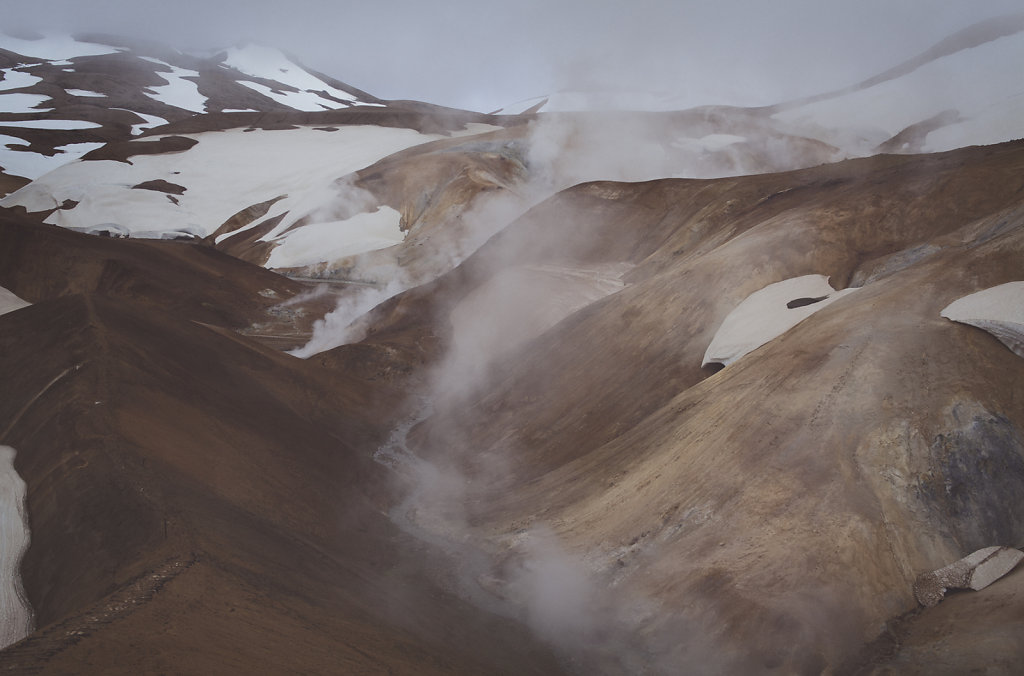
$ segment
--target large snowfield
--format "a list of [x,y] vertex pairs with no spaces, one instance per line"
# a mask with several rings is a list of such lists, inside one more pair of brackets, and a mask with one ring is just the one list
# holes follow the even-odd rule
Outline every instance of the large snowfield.
[[[447,137],[440,134],[424,134],[411,129],[373,126],[350,126],[327,132],[310,127],[276,131],[235,129],[186,135],[199,143],[185,152],[131,157],[131,164],[110,160],[71,162],[45,175],[0,202],[4,206],[22,205],[31,211],[46,211],[70,200],[79,203],[72,209],[55,211],[46,222],[78,230],[118,229],[136,236],[160,236],[165,233],[187,233],[201,237],[209,235],[234,214],[251,205],[280,197],[265,218],[287,215],[265,239],[278,239],[301,216],[320,215],[313,223],[329,224],[338,221],[333,208],[349,201],[345,189],[335,185],[335,181],[406,148]],[[382,216],[361,221],[372,229],[361,236],[370,249],[401,239],[394,228],[380,230]],[[297,243],[274,258],[276,264],[285,266],[317,257],[307,245]],[[186,188],[173,202],[162,192],[130,188],[140,183],[161,179]],[[468,134],[484,132],[493,128],[474,124],[461,133]],[[134,142],[141,143],[156,141],[157,137]],[[360,248],[344,245],[354,254]]]

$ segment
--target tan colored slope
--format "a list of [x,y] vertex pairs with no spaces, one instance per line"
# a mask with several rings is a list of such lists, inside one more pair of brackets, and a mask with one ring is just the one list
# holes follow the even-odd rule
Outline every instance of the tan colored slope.
[[[934,237],[1015,202],[1020,186],[1021,155],[1009,147],[915,158],[876,158],[787,174],[707,181],[663,181],[632,185],[592,183],[558,194],[502,233],[450,276],[387,303],[378,312],[401,321],[401,327],[440,318],[429,330],[443,333],[446,315],[461,297],[505,266],[516,264],[629,262],[639,264],[624,280],[632,284],[595,312],[582,312],[539,346],[549,357],[516,363],[502,396],[492,392],[495,430],[504,427],[501,416],[528,421],[519,433],[528,449],[537,448],[532,435],[552,436],[537,453],[562,452],[573,445],[559,438],[588,416],[585,427],[590,441],[605,440],[670,397],[708,376],[700,367],[702,355],[725,316],[749,294],[775,281],[802,274],[828,274],[836,288],[845,288],[851,278],[893,265],[889,252],[911,251]],[[572,408],[567,419],[547,401],[573,402],[578,392],[592,393],[588,408]],[[551,390],[522,411],[507,406],[543,384]],[[604,360],[578,346],[590,345],[619,358]],[[374,328],[376,335],[387,336],[392,320],[383,319]],[[959,168],[965,157],[974,160]]]
[[[1024,486],[1024,413],[1016,402],[1024,365],[984,334],[951,331],[935,318],[949,291],[918,295],[912,303],[894,281],[890,288],[836,303],[776,342],[684,392],[608,444],[576,457],[517,491],[498,533],[535,519],[553,524],[565,541],[594,556],[600,571],[625,577],[623,585],[674,609],[710,631],[711,637],[764,661],[780,661],[796,669],[809,660],[838,666],[892,616],[916,605],[910,590],[915,576],[985,545],[1020,542],[1024,527],[1018,507]],[[987,260],[994,276],[1014,274],[1012,261]],[[906,274],[905,284],[927,288],[928,274]],[[941,275],[951,262],[947,259],[925,272]]]
[[938,606],[910,616],[898,623],[877,642],[875,654],[854,673],[881,675],[949,675],[969,673],[983,663],[988,674],[1009,676],[1018,672],[1021,661],[1024,657],[1024,643],[1020,640],[1024,632],[1024,569],[1018,568],[998,584],[977,592],[953,594]]
[[[388,417],[393,396],[354,377],[323,373],[309,363],[267,349],[224,328],[197,321],[207,311],[214,318],[259,311],[245,304],[246,291],[271,273],[238,262],[230,283],[204,301],[236,306],[208,308],[183,302],[165,280],[208,291],[220,281],[214,272],[194,267],[167,277],[126,273],[121,287],[94,286],[90,293],[35,297],[35,305],[0,317],[0,368],[5,375],[4,397],[0,398],[1,442],[18,448],[17,469],[27,484],[32,540],[22,568],[24,585],[36,615],[36,632],[0,655],[10,673],[63,673],[86,670],[108,673],[145,673],[165,670],[204,673],[557,673],[560,667],[520,626],[463,604],[442,582],[437,555],[398,532],[385,516],[385,470],[370,458],[383,433],[376,421]],[[67,233],[64,256],[75,243],[85,243],[71,258],[108,255],[136,261],[159,273],[175,258],[173,245],[106,241],[103,250],[90,246],[99,239]],[[37,290],[51,273],[24,248],[19,283]],[[148,293],[118,294],[148,280]],[[154,299],[161,295],[178,304],[169,312]]]
[[[337,178],[338,191],[373,205],[386,205],[400,212],[405,241],[388,248],[340,258],[328,256],[324,261],[282,271],[296,275],[372,281],[385,284],[398,278],[404,288],[423,283],[451,269],[487,239],[534,204],[565,187],[600,177],[634,181],[666,176],[719,176],[784,170],[836,160],[837,149],[825,143],[779,132],[757,114],[735,109],[713,109],[676,113],[586,113],[539,116],[478,116],[426,109],[420,114],[392,108],[330,112],[317,115],[336,124],[402,124],[425,131],[450,130],[471,122],[502,126],[467,138],[444,139],[398,152],[354,174]],[[224,223],[214,236],[220,249],[251,262],[267,264],[274,244],[257,241],[277,224],[255,206]],[[252,117],[254,127],[273,128],[273,119],[298,122],[299,118],[268,114]],[[208,121],[191,120],[164,129],[183,132]],[[289,229],[298,230],[315,221],[315,213],[305,215]],[[256,227],[227,238],[221,236],[250,223]]]
[[[1019,143],[922,157],[881,157],[780,175],[709,181],[664,181],[638,185],[588,184],[562,193],[505,230],[453,273],[380,307],[375,330],[360,347],[409,345],[415,336],[441,335],[453,306],[505,266],[575,261],[636,263],[626,288],[576,313],[502,362],[464,398],[436,399],[437,411],[410,436],[418,453],[469,481],[461,506],[466,525],[447,524],[449,536],[479,538],[493,553],[497,575],[530,559],[523,532],[549,528],[601,588],[614,584],[614,592],[594,595],[607,608],[607,629],[658,673],[683,665],[696,670],[802,673],[844,669],[891,619],[914,607],[913,578],[981,547],[1024,542],[1020,500],[1024,492],[1024,417],[1020,393],[1024,363],[985,332],[948,323],[939,313],[953,298],[1018,278],[1024,261],[1024,222],[1020,213],[1024,156]],[[701,357],[725,316],[748,295],[772,282],[807,274],[827,274],[841,290],[853,279],[864,286],[714,376],[700,369]],[[603,653],[598,638],[575,649],[610,671],[623,667]],[[671,641],[681,631],[692,640]]]
[[[399,265],[410,284],[428,280],[446,271],[528,205],[517,193],[528,176],[520,140],[525,130],[521,127],[476,135],[470,139],[444,139],[396,153],[352,175],[338,178],[339,191],[354,190],[367,197],[372,203],[391,207],[401,214],[400,227],[405,233],[405,241],[392,247],[283,272],[303,276],[349,278],[386,283],[394,277]],[[225,239],[216,246],[234,256],[265,264],[271,246],[241,235]],[[493,222],[483,223],[481,218],[474,218],[473,210],[496,195],[509,205],[493,213]],[[430,117],[419,117],[417,125],[431,126]],[[303,218],[289,229],[294,231],[307,223]]]

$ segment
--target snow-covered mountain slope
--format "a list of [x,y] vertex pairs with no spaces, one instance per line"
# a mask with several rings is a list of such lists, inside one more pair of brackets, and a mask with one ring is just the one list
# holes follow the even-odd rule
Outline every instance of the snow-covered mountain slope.
[[111,36],[73,37],[58,35],[19,37],[0,35],[0,166],[6,175],[35,178],[107,142],[127,138],[166,123],[206,113],[340,110],[356,107],[385,107],[381,99],[307,69],[276,49],[250,44],[237,46],[222,52],[202,55],[187,54],[157,44],[125,41]]
[[[735,114],[766,116],[765,124],[782,133],[816,139],[841,149],[846,157],[863,156],[878,152],[935,152],[966,146],[998,143],[1024,136],[1024,38],[1024,14],[984,21],[950,36],[922,54],[858,84],[808,98],[759,109],[718,108]],[[692,105],[692,98],[642,92],[588,91],[562,91],[510,104],[495,114],[557,113],[604,110],[669,111]]]
[[772,116],[784,130],[829,142],[861,155],[877,152],[937,152],[972,145],[986,145],[1024,137],[1024,23],[1024,19],[1016,21],[1017,31],[1006,35],[1004,30],[1015,25],[991,26],[990,39],[949,53],[942,53],[895,77],[866,83],[852,90],[796,105],[782,106]]
[[[396,116],[385,109],[323,113],[286,113],[277,118],[240,113],[229,116],[196,116],[164,127],[164,133],[109,145],[41,177],[0,201],[0,206],[36,212],[46,222],[82,231],[146,237],[209,237],[210,243],[241,258],[303,276],[338,276],[389,284],[400,267],[405,284],[422,283],[444,272],[531,205],[572,184],[594,179],[647,180],[668,176],[708,177],[791,169],[836,160],[835,149],[821,142],[775,132],[755,118],[742,126],[714,111],[651,114],[595,113],[510,118],[431,111]],[[324,124],[309,124],[306,116],[330,117]]]
[[[258,203],[274,201],[264,217],[275,224],[261,239],[265,241],[280,240],[300,218],[322,235],[326,226],[367,211],[375,211],[378,205],[363,202],[334,181],[405,148],[447,137],[441,134],[427,134],[409,128],[366,125],[335,127],[305,126],[287,130],[239,129],[175,136],[147,137],[122,144],[123,159],[78,160],[54,170],[0,202],[4,206],[21,206],[32,212],[51,212],[46,222],[73,229],[124,236],[165,237],[211,235],[234,214]],[[391,223],[373,241],[358,240],[371,249],[401,241],[397,212]],[[185,151],[174,145],[169,152],[138,155],[167,137],[193,142]],[[309,259],[292,245],[276,259],[286,267]],[[317,246],[334,256],[338,246],[353,254],[328,233]],[[492,129],[483,125],[470,125],[452,133],[471,134]]]
[[[0,104],[26,106],[45,94],[52,113],[11,112],[0,133],[35,143],[25,152],[8,151],[35,180],[26,186],[8,176],[11,193],[0,205],[35,212],[47,222],[82,231],[148,237],[198,237],[235,256],[300,276],[337,277],[391,284],[400,269],[404,285],[422,283],[447,270],[530,206],[571,185],[590,180],[642,181],[668,177],[707,178],[792,170],[880,152],[910,152],[1000,141],[1024,135],[1024,84],[1014,65],[1024,61],[1024,18],[981,24],[956,34],[924,54],[856,86],[768,108],[704,107],[681,111],[640,111],[673,104],[653,97],[567,94],[525,103],[514,110],[525,114],[488,116],[406,102],[386,102],[301,67],[274,50],[250,45],[203,57],[119,41],[11,40],[11,47],[42,56],[11,56]],[[83,161],[65,162],[84,150]]]

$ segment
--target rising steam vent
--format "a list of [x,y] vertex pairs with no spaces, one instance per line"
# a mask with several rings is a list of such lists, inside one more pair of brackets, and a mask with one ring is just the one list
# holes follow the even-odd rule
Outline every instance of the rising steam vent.
[[828,277],[821,275],[806,275],[771,284],[751,294],[728,315],[715,335],[704,356],[702,368],[715,363],[727,366],[741,357],[784,333],[803,320],[855,289],[848,289],[836,292],[828,283]]

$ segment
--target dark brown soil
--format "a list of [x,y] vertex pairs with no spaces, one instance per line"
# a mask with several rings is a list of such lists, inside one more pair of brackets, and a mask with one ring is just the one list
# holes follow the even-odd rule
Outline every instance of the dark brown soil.
[[6,394],[0,398],[1,442],[17,448],[17,469],[28,484],[33,537],[23,565],[23,580],[37,617],[37,633],[3,653],[2,664],[11,673],[155,673],[558,673],[558,663],[521,627],[472,608],[439,585],[421,546],[396,530],[386,515],[389,486],[387,471],[370,458],[397,399],[386,384],[375,385],[281,354],[224,328],[257,320],[272,303],[256,291],[274,290],[282,300],[301,286],[198,245],[102,239],[9,219],[0,223],[2,284],[35,304],[3,317],[0,347]]

